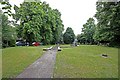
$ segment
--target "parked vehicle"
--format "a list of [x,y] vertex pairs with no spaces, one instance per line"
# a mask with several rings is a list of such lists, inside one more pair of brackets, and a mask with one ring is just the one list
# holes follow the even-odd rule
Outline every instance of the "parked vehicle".
[[33,42],[32,45],[35,46],[39,46],[40,44],[40,42]]
[[15,43],[17,44],[15,45],[20,46],[25,46],[25,42],[21,41],[19,41]]

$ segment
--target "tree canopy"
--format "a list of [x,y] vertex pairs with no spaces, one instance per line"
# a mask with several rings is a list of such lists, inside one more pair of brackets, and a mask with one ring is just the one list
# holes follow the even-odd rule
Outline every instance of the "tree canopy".
[[66,30],[66,31],[63,36],[64,43],[66,44],[70,44],[74,41],[75,37],[75,36],[74,32],[71,27],[68,27]]
[[45,44],[56,43],[54,42],[59,42],[61,38],[60,37],[61,34],[64,29],[64,24],[63,26],[61,18],[61,14],[57,9],[53,9],[45,2],[24,2],[19,6],[21,7],[14,6],[15,14],[13,16],[15,20],[16,18],[16,21],[20,21],[20,27],[19,25],[17,32],[18,30],[18,37],[21,37],[30,43],[34,42],[32,41],[36,41],[43,42]]
[[[10,46],[12,40],[13,41],[14,39],[14,43],[15,45],[16,36],[16,32],[17,34],[17,38],[21,38],[25,41],[30,43],[32,46],[32,42],[41,42],[44,44],[48,44],[61,43],[63,42],[67,44],[71,43],[74,41],[75,37],[74,31],[69,27],[67,28],[65,33],[63,34],[64,27],[63,23],[61,19],[61,13],[56,9],[52,9],[46,2],[42,2],[38,0],[34,0],[34,2],[23,2],[19,7],[15,5],[14,6],[15,13],[13,14],[11,11],[11,7],[12,7],[8,1],[2,1],[1,3],[3,6],[1,11],[0,16],[2,20],[0,27],[2,29],[1,34],[3,34],[2,37],[3,38],[2,41],[6,46]],[[83,25],[82,32],[81,34],[77,35],[78,42],[86,44],[92,44],[102,42],[106,42],[111,44],[112,45],[118,45],[120,38],[120,2],[97,2],[96,5],[96,9],[97,11],[95,15],[94,16],[97,20],[97,24],[95,24],[95,22],[94,18],[89,18],[85,24]],[[10,21],[9,22],[8,17],[11,16],[15,19],[15,23],[14,21]],[[20,24],[17,24],[17,22],[20,22]],[[15,27],[11,26],[14,25]]]
[[94,36],[95,28],[95,20],[93,18],[89,18],[85,24],[83,26],[82,30],[82,34],[77,36],[78,41],[82,43],[85,43],[90,44],[94,43],[93,34]]
[[6,1],[2,1],[0,2],[2,6],[3,4],[2,10],[4,10],[4,14],[8,14],[6,15],[11,16],[12,11],[11,13],[11,7],[12,7],[10,3],[8,2],[10,1],[4,0]]
[[93,23],[95,22],[93,18],[90,18],[86,21],[88,22],[84,24],[82,29],[82,33],[77,36],[79,42],[88,43],[110,43],[110,45],[118,45],[120,38],[120,15],[119,17],[120,13],[120,2],[97,2],[96,5],[96,9],[97,11],[94,17],[97,19],[97,24]]
[[11,6],[8,1],[4,2],[6,1],[2,1],[0,4],[4,5],[3,6],[1,11],[0,9],[1,24],[0,27],[2,31],[1,30],[2,34],[2,47],[11,47],[15,46],[16,34],[15,29],[13,26],[12,28],[11,21],[8,20],[8,17],[12,15],[11,10]]
[[96,6],[97,11],[95,15],[96,18],[98,22],[96,28],[94,39],[98,41],[106,41],[110,43],[118,43],[120,39],[120,15],[119,17],[120,13],[120,2],[97,2],[96,4],[97,8]]
[[16,38],[15,28],[10,25],[8,18],[4,13],[1,14],[2,22],[2,26],[1,24],[2,28],[2,46],[4,47],[8,47],[11,46],[9,47],[15,46],[15,42]]
[[[20,4],[20,7],[19,7],[15,5],[14,6],[15,13],[13,14],[11,11],[11,7],[12,7],[9,2],[10,1],[2,1],[1,4],[3,5],[2,10],[2,14],[1,12],[0,16],[2,19],[2,26],[1,24],[2,32],[2,38],[3,46],[9,46],[10,43],[11,45],[11,40],[14,41],[14,45],[16,40],[20,38],[25,41],[30,43],[32,46],[32,42],[42,42],[44,44],[48,44],[52,43],[53,44],[57,42],[62,42],[63,40],[63,33],[62,33],[64,29],[64,24],[63,26],[61,18],[61,14],[57,9],[53,9],[45,2],[43,2],[35,0],[34,2],[22,2],[24,3]],[[12,16],[15,21],[10,21],[8,20],[8,16]],[[20,24],[17,24],[17,22],[20,22]],[[17,39],[16,37],[16,32],[17,33]],[[11,26],[14,25],[15,27]],[[14,23],[11,23],[12,22]]]

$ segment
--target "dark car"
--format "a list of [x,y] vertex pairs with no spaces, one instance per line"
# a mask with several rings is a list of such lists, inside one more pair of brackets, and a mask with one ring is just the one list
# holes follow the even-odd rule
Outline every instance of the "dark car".
[[19,46],[25,46],[26,45],[25,42],[21,41],[16,42],[16,45]]

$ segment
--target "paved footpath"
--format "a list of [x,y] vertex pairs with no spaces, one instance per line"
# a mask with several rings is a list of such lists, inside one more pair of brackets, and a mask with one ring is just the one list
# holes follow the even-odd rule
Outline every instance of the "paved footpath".
[[53,71],[56,58],[57,48],[56,46],[55,48],[46,52],[36,61],[27,68],[19,75],[15,78],[51,78],[53,75]]

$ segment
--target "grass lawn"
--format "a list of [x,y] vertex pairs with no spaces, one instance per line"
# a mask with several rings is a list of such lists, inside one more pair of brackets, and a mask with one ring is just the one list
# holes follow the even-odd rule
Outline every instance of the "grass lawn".
[[[116,48],[100,46],[92,45],[81,45],[78,47],[73,47],[63,48],[63,49],[60,53],[59,51],[57,55],[56,62],[54,72],[54,77],[57,78],[118,78],[118,49]],[[107,54],[108,56],[108,58],[105,58],[100,55],[102,54]]]
[[20,47],[6,48],[2,50],[2,77],[5,78],[13,78],[20,74],[21,72],[36,60],[41,57],[42,53],[43,55],[43,50],[41,50],[45,47],[50,47],[51,45],[47,46],[33,47]]

